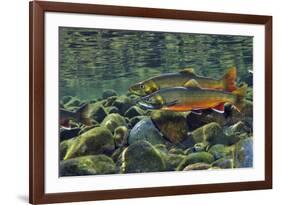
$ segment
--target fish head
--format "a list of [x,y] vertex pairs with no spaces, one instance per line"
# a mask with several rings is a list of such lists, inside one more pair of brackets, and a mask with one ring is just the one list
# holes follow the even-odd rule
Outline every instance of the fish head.
[[145,96],[150,94],[158,90],[159,88],[153,80],[148,80],[146,81],[140,82],[131,86],[129,89],[129,93],[130,92],[136,95],[141,96]]

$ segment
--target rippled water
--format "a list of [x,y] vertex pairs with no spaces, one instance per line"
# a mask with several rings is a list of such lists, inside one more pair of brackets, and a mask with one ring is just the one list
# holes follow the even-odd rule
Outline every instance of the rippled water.
[[59,29],[60,43],[60,60],[59,64],[60,80],[60,97],[68,95],[77,96],[83,99],[90,99],[99,98],[103,90],[110,89],[114,89],[120,94],[125,94],[129,86],[135,83],[158,74],[177,71],[187,67],[191,67],[195,69],[196,73],[206,76],[219,78],[230,66],[236,66],[238,70],[238,75],[241,82],[247,78],[248,70],[252,70],[253,52],[253,39],[249,36],[238,36],[216,35],[177,33],[132,31],[100,29],[80,28],[70,28],[62,27]]

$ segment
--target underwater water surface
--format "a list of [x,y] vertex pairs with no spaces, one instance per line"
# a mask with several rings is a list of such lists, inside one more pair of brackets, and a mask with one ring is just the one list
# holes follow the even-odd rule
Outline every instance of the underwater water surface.
[[249,36],[206,35],[202,34],[175,33],[157,32],[115,30],[84,28],[75,28],[61,27],[59,30],[60,47],[59,66],[60,80],[59,84],[61,97],[67,95],[77,96],[83,99],[92,99],[101,97],[101,93],[107,89],[112,89],[116,90],[118,94],[125,94],[129,86],[140,81],[159,74],[178,71],[188,67],[193,68],[197,74],[210,77],[219,78],[224,74],[226,70],[233,66],[237,66],[238,76],[238,80],[245,80],[248,75],[248,71],[252,70],[253,56],[253,38]]

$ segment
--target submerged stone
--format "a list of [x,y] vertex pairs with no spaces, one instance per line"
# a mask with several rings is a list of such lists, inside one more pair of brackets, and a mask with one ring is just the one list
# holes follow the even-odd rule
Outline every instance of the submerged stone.
[[205,125],[197,129],[192,132],[192,137],[193,139],[196,143],[201,142],[212,145],[215,144],[228,144],[227,139],[221,127],[218,123],[213,122]]
[[105,154],[111,154],[113,151],[115,147],[113,137],[111,133],[108,129],[101,127],[96,127],[82,134],[76,138],[72,144],[68,149],[64,158],[64,160],[80,156],[88,155]]
[[76,176],[87,175],[106,174],[111,174],[115,173],[116,168],[114,163],[112,159],[109,157],[105,155],[94,155],[90,156],[87,156],[79,157],[63,161],[60,162],[60,176]]
[[125,117],[132,118],[138,116],[143,116],[145,114],[144,110],[143,110],[140,108],[136,106],[133,106],[127,110],[124,115]]
[[165,137],[174,143],[178,143],[184,140],[189,136],[187,134],[188,130],[188,126],[186,122],[186,114],[177,112],[158,110],[154,111],[152,111],[151,116],[152,121],[154,122],[157,127]]
[[114,136],[113,136],[115,143],[116,147],[120,147],[126,145],[128,142],[128,138],[129,132],[127,127],[125,126],[120,126],[116,128],[114,132]]
[[128,139],[128,143],[131,144],[132,144],[137,141],[140,141],[145,140],[149,142],[154,145],[157,144],[165,144],[166,140],[164,139],[162,135],[151,120],[149,117],[146,118],[140,121],[134,126],[130,132]]
[[124,150],[122,154],[122,162],[121,171],[124,173],[134,173],[151,172],[164,171],[166,168],[166,164],[158,150],[153,147],[153,145],[146,141],[137,141]]
[[113,96],[117,96],[117,92],[116,91],[112,89],[108,89],[108,90],[103,91],[102,96],[103,99],[106,99]]
[[122,115],[116,113],[112,113],[112,114],[107,115],[103,121],[102,120],[101,126],[105,127],[111,131],[113,133],[115,129],[119,126],[127,126],[127,124],[125,118],[121,116]]
[[193,152],[195,153],[191,153],[184,158],[177,168],[177,171],[181,171],[182,170],[187,166],[191,164],[199,163],[204,163],[211,164],[214,160],[214,159],[213,155],[207,152]]
[[120,112],[120,114],[124,115],[123,114],[132,106],[132,100],[128,97],[124,95],[123,95],[121,96],[120,96],[114,101],[112,105],[118,108]]
[[235,167],[239,168],[252,167],[253,167],[253,138],[251,137],[239,141],[236,145],[235,148]]
[[184,171],[199,170],[206,170],[212,167],[210,166],[212,165],[205,163],[194,163],[196,164],[191,164],[187,166],[182,170]]

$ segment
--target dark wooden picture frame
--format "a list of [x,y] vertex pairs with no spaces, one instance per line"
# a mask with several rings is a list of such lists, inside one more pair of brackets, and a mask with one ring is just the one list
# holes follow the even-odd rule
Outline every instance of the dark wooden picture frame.
[[[272,188],[272,17],[270,16],[231,14],[221,13],[205,12],[161,9],[109,6],[85,4],[46,2],[35,1],[30,3],[29,7],[30,11],[30,33],[29,37],[30,47],[30,120],[30,133],[29,154],[30,168],[29,175],[30,185],[29,196],[30,203],[36,204],[41,203],[47,203],[66,202],[96,200],[128,198],[173,195],[204,193],[234,191],[264,189],[268,189]],[[196,185],[174,186],[114,190],[62,193],[46,194],[44,188],[44,113],[45,106],[44,103],[45,98],[44,61],[44,16],[45,12],[60,12],[73,13],[94,14],[135,17],[190,20],[216,22],[238,23],[257,24],[265,26],[265,69],[264,73],[265,79],[265,142],[264,146],[265,152],[265,181],[259,181],[227,183]]]

